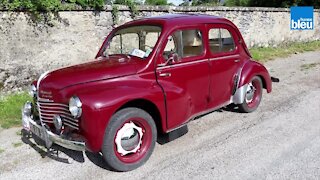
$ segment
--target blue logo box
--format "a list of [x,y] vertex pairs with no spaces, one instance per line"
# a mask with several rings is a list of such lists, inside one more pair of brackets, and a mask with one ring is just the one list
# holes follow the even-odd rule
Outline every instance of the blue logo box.
[[295,6],[297,7],[292,7],[290,8],[291,16],[290,26],[291,30],[313,30],[314,28],[313,9],[313,7],[311,6]]

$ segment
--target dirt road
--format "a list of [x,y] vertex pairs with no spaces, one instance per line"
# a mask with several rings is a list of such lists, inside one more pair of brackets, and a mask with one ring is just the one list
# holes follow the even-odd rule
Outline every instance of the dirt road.
[[272,94],[264,93],[262,103],[256,112],[244,114],[222,110],[217,111],[189,123],[189,133],[179,139],[164,145],[157,145],[153,154],[150,159],[144,166],[133,171],[124,173],[112,172],[103,162],[101,157],[96,154],[67,151],[63,149],[57,156],[53,153],[47,153],[25,139],[23,144],[21,138],[17,133],[20,129],[16,128],[7,130],[0,130],[0,179],[142,179],[320,179],[320,51],[294,55],[288,58],[268,62],[266,65],[272,75],[281,79],[280,83],[274,84]]

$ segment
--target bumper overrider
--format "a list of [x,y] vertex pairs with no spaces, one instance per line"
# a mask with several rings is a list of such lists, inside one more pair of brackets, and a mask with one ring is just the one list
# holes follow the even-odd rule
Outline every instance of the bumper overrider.
[[31,102],[27,102],[22,109],[22,121],[23,129],[24,129],[29,133],[33,133],[45,142],[47,148],[51,147],[53,143],[57,144],[68,149],[79,151],[85,151],[86,147],[84,142],[78,141],[68,140],[50,131],[45,125],[41,125],[37,124],[33,117],[32,112],[32,104]]

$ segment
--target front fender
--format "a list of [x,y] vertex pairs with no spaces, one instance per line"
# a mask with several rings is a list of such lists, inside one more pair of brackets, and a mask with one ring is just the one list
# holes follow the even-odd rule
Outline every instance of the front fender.
[[267,70],[263,65],[255,61],[251,61],[251,60],[244,64],[244,65],[241,71],[240,78],[238,85],[238,88],[240,88],[245,85],[249,83],[251,79],[255,76],[259,76],[261,79],[263,83],[263,86],[267,91],[269,94],[272,90],[272,85],[271,78],[268,71]]
[[165,109],[164,96],[161,89],[155,81],[151,80],[141,79],[139,76],[135,75],[131,77],[118,78],[114,80],[96,82],[85,87],[77,87],[83,90],[75,90],[76,94],[82,101],[83,113],[81,117],[80,124],[81,133],[86,140],[86,144],[88,149],[94,152],[100,151],[103,141],[105,130],[113,114],[128,102],[137,99],[144,99],[153,103],[158,109],[160,113],[161,124],[165,123]]

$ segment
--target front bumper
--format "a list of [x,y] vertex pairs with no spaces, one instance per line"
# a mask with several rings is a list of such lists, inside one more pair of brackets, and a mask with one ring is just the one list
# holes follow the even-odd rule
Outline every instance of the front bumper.
[[27,132],[35,134],[37,136],[45,142],[47,148],[51,147],[53,143],[57,144],[68,149],[79,151],[85,151],[86,149],[85,143],[80,141],[67,140],[58,135],[53,133],[49,129],[44,126],[38,125],[33,118],[30,108],[32,106],[30,102],[27,102],[22,109],[22,123],[23,127]]

